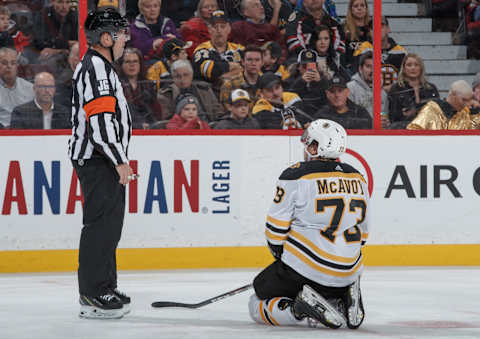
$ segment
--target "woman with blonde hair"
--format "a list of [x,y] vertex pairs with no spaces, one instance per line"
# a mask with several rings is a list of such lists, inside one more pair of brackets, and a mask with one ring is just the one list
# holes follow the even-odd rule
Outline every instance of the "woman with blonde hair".
[[353,54],[356,48],[363,42],[369,40],[369,23],[371,19],[367,2],[366,0],[349,0],[346,18],[343,25],[346,37],[346,51],[345,62],[348,68],[353,65]]
[[397,82],[392,85],[389,94],[389,119],[391,123],[399,123],[399,127],[401,127],[413,119],[418,111],[425,103],[433,98],[439,98],[439,93],[436,86],[426,80],[426,73],[424,63],[421,57],[416,54],[410,53],[405,56],[402,63]]
[[174,22],[169,18],[165,17],[160,14],[160,11],[162,0],[138,0],[138,5],[140,13],[131,24],[131,44],[142,52],[145,57],[149,54],[154,54],[155,50],[160,50],[164,41],[173,38],[180,38],[180,35],[177,31]]
[[191,41],[192,43],[191,47],[187,49],[190,58],[192,57],[194,51],[198,45],[206,41],[210,40],[210,35],[208,30],[207,23],[210,19],[213,12],[218,9],[218,5],[217,0],[200,0],[198,4],[197,10],[194,17],[190,19],[181,26],[180,30],[182,37],[183,41],[187,42]]

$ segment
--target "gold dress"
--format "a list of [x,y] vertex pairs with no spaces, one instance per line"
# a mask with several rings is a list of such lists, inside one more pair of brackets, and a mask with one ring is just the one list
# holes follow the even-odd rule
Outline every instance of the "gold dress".
[[412,122],[408,124],[406,128],[410,130],[440,130],[444,129],[453,130],[457,130],[480,129],[480,114],[470,114],[470,109],[466,106],[461,110],[455,113],[449,119],[438,103],[434,101],[430,101],[422,107]]

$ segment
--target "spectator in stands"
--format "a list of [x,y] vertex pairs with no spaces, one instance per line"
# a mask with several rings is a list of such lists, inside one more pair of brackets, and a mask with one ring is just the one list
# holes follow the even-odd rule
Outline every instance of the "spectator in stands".
[[260,0],[264,8],[265,16],[265,20],[271,24],[278,27],[281,33],[284,34],[286,26],[288,22],[288,19],[293,11],[292,4],[287,0]]
[[158,61],[149,67],[147,74],[147,79],[151,80],[156,82],[157,89],[162,87],[162,81],[167,79],[171,80],[170,68],[173,63],[178,60],[188,60],[188,55],[186,49],[190,47],[191,42],[187,43],[181,40],[175,38],[167,40],[163,45],[162,50],[163,60]]
[[[350,90],[349,99],[358,105],[364,107],[369,113],[372,118],[374,114],[373,101],[373,54],[371,51],[363,54],[360,58],[358,71],[347,84],[347,86]],[[387,93],[382,89],[381,93],[382,97],[382,113],[387,114],[389,109]]]
[[439,94],[438,90],[434,84],[427,81],[424,63],[421,57],[415,54],[407,54],[403,61],[398,78],[397,82],[393,84],[389,93],[389,119],[392,124],[391,128],[405,128],[409,121],[413,120],[418,111],[424,104],[432,99],[439,98]]
[[154,123],[162,118],[162,109],[157,97],[156,87],[154,82],[145,78],[145,67],[142,53],[137,48],[126,48],[123,55],[118,61],[120,68],[118,73],[120,78],[125,96],[127,100],[132,118],[132,127],[135,129],[149,129]]
[[4,127],[8,127],[10,125],[11,113],[15,107],[30,101],[34,98],[33,85],[29,82],[17,76],[17,72],[18,68],[17,59],[18,54],[15,50],[3,47],[5,48],[0,48],[0,122]]
[[473,91],[471,86],[464,80],[456,80],[451,86],[447,98],[443,100],[435,98],[427,102],[419,111],[416,117],[407,125],[407,129],[414,130],[441,130],[446,129],[455,130],[476,129],[480,129],[480,118],[478,114],[474,115],[469,114],[473,97]]
[[192,46],[187,50],[190,58],[193,56],[193,53],[197,46],[202,43],[210,40],[210,34],[207,26],[213,12],[218,10],[217,0],[201,0],[198,2],[197,11],[195,12],[195,16],[182,25],[180,30],[183,40],[187,42],[192,42]]
[[241,0],[240,4],[240,8],[245,20],[237,21],[232,24],[231,41],[240,44],[244,46],[253,45],[260,47],[266,42],[271,41],[275,41],[279,42],[283,41],[283,37],[280,32],[277,26],[271,24],[265,21],[265,15],[264,8],[260,0]]
[[346,44],[345,63],[346,67],[351,69],[353,67],[354,61],[353,53],[360,45],[362,43],[370,40],[369,33],[370,35],[369,23],[371,19],[369,12],[367,0],[349,0],[346,18],[345,17],[344,28],[346,39]]
[[169,18],[165,17],[160,14],[160,11],[162,0],[139,0],[138,3],[140,13],[131,24],[131,44],[142,52],[144,56],[156,54],[160,54],[162,44],[165,39],[176,38],[180,38],[180,36],[176,29],[174,22]]
[[161,11],[163,13],[168,17],[172,18],[176,26],[179,27],[193,16],[196,9],[198,0],[186,0],[178,1],[171,0],[162,2]]
[[218,0],[219,9],[225,12],[225,15],[229,18],[231,22],[234,22],[239,21],[244,19],[241,12],[240,5],[241,0]]
[[30,44],[29,39],[23,33],[19,28],[19,25],[15,21],[11,19],[11,13],[10,9],[6,6],[0,6],[0,48],[4,47],[15,48],[20,54],[24,48]]
[[[220,90],[220,101],[228,111],[230,110],[229,103],[230,93],[234,90],[240,88],[247,91],[252,101],[256,101],[258,97],[257,96],[258,86],[257,84],[263,64],[263,54],[261,49],[257,46],[251,45],[246,48],[243,54],[242,59],[243,72],[239,73],[234,77],[230,79],[225,79]],[[253,102],[250,107],[253,108]]]
[[71,129],[71,125],[70,121],[71,115],[71,109],[54,102],[55,88],[55,80],[53,74],[46,72],[42,72],[35,75],[33,88],[35,96],[33,100],[14,108],[11,118],[10,128],[15,129]]
[[248,92],[242,89],[236,89],[231,92],[229,100],[230,115],[224,119],[216,123],[214,127],[216,129],[259,129],[260,127],[256,119],[249,116],[250,104],[252,101],[249,96]]
[[[338,22],[340,22],[339,18],[336,12],[336,8],[335,3],[331,0],[324,0],[323,8],[325,12]],[[299,11],[302,10],[304,1],[302,0],[289,0],[293,7],[294,6],[295,6],[295,10]]]
[[[193,80],[194,73],[191,65],[188,60],[178,60],[172,64],[171,68],[173,83],[166,87],[161,89],[158,96],[162,106],[162,120],[170,119],[175,112],[177,98],[182,94],[190,94],[199,99],[200,109],[200,116],[201,118],[210,122],[216,121],[225,114],[224,110],[214,93],[209,83],[202,81]],[[203,117],[201,114],[206,114]]]
[[168,129],[210,129],[209,124],[201,120],[198,115],[200,107],[199,103],[196,97],[192,95],[180,96],[178,102],[176,105],[175,115],[170,120],[166,127]]
[[34,38],[33,45],[40,53],[40,60],[47,60],[60,54],[58,57],[62,58],[67,55],[69,48],[74,42],[78,40],[78,14],[76,10],[72,9],[70,0],[51,0],[52,5],[44,8],[35,15],[34,22]]
[[326,104],[326,99],[325,90],[328,83],[329,77],[319,71],[318,64],[318,54],[313,50],[306,49],[306,50],[301,51],[298,57],[298,64],[296,68],[292,73],[292,77],[289,80],[289,85],[288,90],[297,94],[303,99],[305,112],[311,115],[315,113],[322,105]]
[[[396,81],[404,58],[407,52],[403,47],[395,42],[395,40],[389,37],[390,29],[388,19],[384,16],[382,16],[381,26],[382,60],[382,84],[385,90],[388,92],[392,84]],[[371,40],[362,43],[355,51],[354,54],[355,59],[353,68],[356,70],[358,66],[358,62],[360,55],[369,51],[373,51],[373,47]],[[369,25],[370,29],[370,37],[373,37],[373,20],[371,20]]]
[[10,34],[9,29],[11,24],[10,22],[10,18],[11,14],[9,9],[5,6],[0,6],[0,48],[5,47],[14,48],[14,43],[13,39]]
[[335,75],[346,79],[350,79],[350,73],[344,66],[344,55],[335,50],[333,44],[332,32],[328,27],[321,25],[316,27],[313,38],[314,44],[314,50],[318,53],[317,61],[319,69],[323,77],[330,79]]
[[68,66],[63,69],[60,74],[56,80],[56,84],[55,101],[66,107],[70,107],[72,102],[72,79],[74,71],[80,60],[79,57],[79,43],[75,43],[71,46],[68,58]]
[[480,0],[473,0],[466,5],[465,14],[465,20],[467,28],[468,57],[475,59],[480,59]]
[[211,40],[203,43],[198,46],[194,52],[193,60],[197,77],[201,78],[213,84],[214,92],[219,92],[221,80],[231,78],[242,72],[242,68],[240,64],[242,57],[244,46],[227,41],[231,31],[231,26],[229,20],[225,15],[224,11],[219,10],[212,13],[208,26]]
[[301,99],[297,94],[289,92],[284,92],[280,77],[270,72],[266,72],[260,78],[258,84],[260,91],[260,98],[254,105],[252,113],[262,129],[301,129],[305,123],[309,121],[304,115],[300,114],[300,110],[296,110],[296,106],[301,105]]
[[372,129],[372,118],[365,108],[352,102],[348,98],[350,90],[348,88],[345,79],[338,77],[333,77],[330,81],[328,88],[326,92],[327,98],[327,105],[323,107],[314,115],[313,119],[329,119],[337,122],[347,129]]
[[263,62],[262,73],[268,72],[272,72],[278,76],[284,81],[290,76],[289,72],[285,66],[279,62],[282,55],[282,48],[276,41],[271,41],[266,43],[262,46],[263,54]]
[[317,26],[324,25],[328,27],[332,32],[332,42],[334,50],[345,54],[345,38],[343,26],[323,10],[324,0],[304,0],[302,9],[291,16],[286,28],[286,41],[290,56],[296,57],[301,50],[306,48],[315,49],[313,36]]

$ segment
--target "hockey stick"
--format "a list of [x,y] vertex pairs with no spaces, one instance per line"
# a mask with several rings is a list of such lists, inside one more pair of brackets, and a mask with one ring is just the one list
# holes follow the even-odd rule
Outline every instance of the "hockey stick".
[[156,308],[171,307],[179,307],[195,309],[218,301],[223,299],[243,292],[248,290],[254,286],[252,284],[248,284],[233,290],[206,300],[198,303],[184,303],[168,301],[157,301],[152,303],[152,307]]

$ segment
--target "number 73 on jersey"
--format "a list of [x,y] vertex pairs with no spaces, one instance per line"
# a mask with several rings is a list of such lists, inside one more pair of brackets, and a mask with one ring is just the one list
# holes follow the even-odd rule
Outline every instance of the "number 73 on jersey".
[[[343,222],[351,223],[352,217],[357,216],[353,225],[344,231],[343,235],[347,243],[356,242],[361,242],[361,233],[360,229],[357,225],[362,223],[365,220],[367,205],[365,200],[361,198],[335,197],[327,197],[323,198],[315,198],[315,213],[328,213],[329,210],[333,209],[332,215],[327,226],[320,230],[320,234],[330,242],[335,243],[337,233]],[[274,201],[277,204],[281,203],[285,195],[285,190],[281,187],[277,186]],[[352,214],[345,218],[346,213]]]

